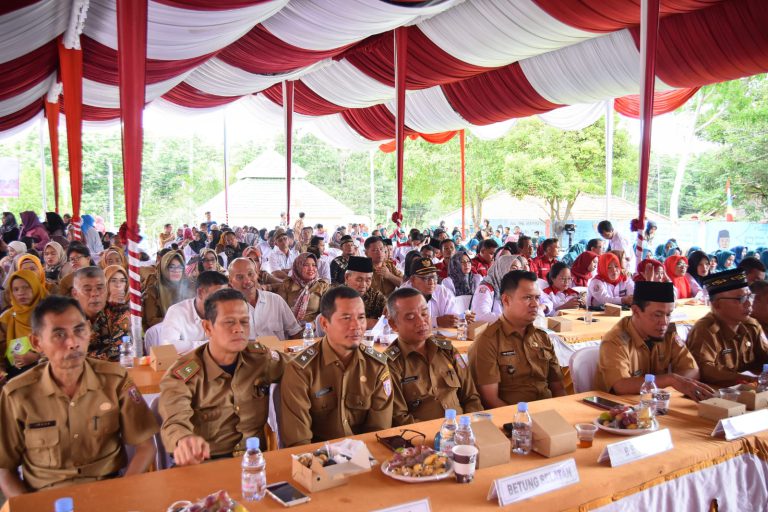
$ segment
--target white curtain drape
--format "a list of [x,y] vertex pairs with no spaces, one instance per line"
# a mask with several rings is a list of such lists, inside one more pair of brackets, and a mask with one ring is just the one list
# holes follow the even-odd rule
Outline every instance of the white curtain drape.
[[[405,124],[410,128],[422,133],[437,133],[445,131],[461,129],[470,126],[468,122],[455,112],[446,99],[441,87],[437,86],[422,90],[409,92],[406,96],[406,109]],[[396,114],[395,102],[391,101],[385,105],[392,113]]]
[[502,137],[510,131],[518,121],[517,119],[512,119],[505,121],[482,126],[472,125],[469,129],[470,133],[480,139],[485,140],[494,140]]
[[546,113],[537,115],[541,120],[547,124],[563,130],[579,130],[591,125],[605,115],[606,101],[590,104],[579,104],[562,107]]
[[7,116],[16,112],[28,106],[32,103],[46,96],[49,88],[55,79],[55,72],[43,80],[32,86],[26,90],[16,95],[0,101],[0,117]]
[[[98,82],[83,77],[83,103],[89,105],[104,108],[119,108],[119,87]],[[145,101],[149,102],[161,96],[183,81],[189,72],[180,75],[164,81],[146,85],[145,90]]]
[[306,125],[306,130],[321,139],[334,146],[353,150],[366,151],[373,148],[377,148],[383,141],[371,141],[363,137],[346,123],[340,114],[318,117],[313,123]]
[[301,81],[320,96],[333,104],[349,108],[363,108],[386,102],[395,97],[395,89],[384,84],[368,76],[345,59],[341,59],[304,76]]
[[8,62],[29,53],[62,34],[67,27],[70,7],[70,2],[59,0],[42,0],[23,8],[12,11],[0,16],[0,63]]

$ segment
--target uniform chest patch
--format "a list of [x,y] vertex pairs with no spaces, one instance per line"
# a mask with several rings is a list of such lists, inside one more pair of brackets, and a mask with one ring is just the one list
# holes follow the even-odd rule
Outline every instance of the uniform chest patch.
[[511,356],[516,356],[516,352],[515,350],[511,350],[509,351],[505,351],[501,352],[501,356],[506,356],[504,357]]
[[324,396],[328,394],[332,391],[333,387],[327,387],[315,392],[315,397],[318,398]]
[[195,361],[191,361],[186,364],[175,369],[173,373],[176,377],[186,382],[192,377],[199,372],[201,368],[199,364]]
[[458,353],[454,355],[454,359],[457,366],[462,369],[466,369],[466,364],[462,356],[462,355]]
[[132,401],[136,403],[141,403],[142,399],[142,396],[140,392],[136,386],[134,385],[128,390],[128,394]]
[[406,384],[417,381],[418,380],[418,376],[410,376],[406,377],[401,380],[401,384]]

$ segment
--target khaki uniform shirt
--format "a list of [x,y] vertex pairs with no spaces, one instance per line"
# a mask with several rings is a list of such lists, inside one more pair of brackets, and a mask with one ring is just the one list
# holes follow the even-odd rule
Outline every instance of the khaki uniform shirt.
[[681,371],[699,368],[683,340],[677,335],[675,324],[670,324],[663,341],[653,343],[651,351],[630,320],[632,317],[624,317],[603,336],[599,351],[599,361],[595,384],[595,389],[611,392],[613,385],[618,381],[625,378],[642,377],[646,374],[655,374],[680,373]]
[[478,387],[491,384],[499,384],[499,398],[510,405],[522,401],[533,401],[552,397],[549,383],[564,380],[550,339],[546,332],[529,324],[524,336],[517,334],[503,316],[490,325],[471,346],[469,350],[469,361],[475,383]]
[[389,365],[394,387],[393,425],[402,425],[434,419],[443,418],[445,409],[455,409],[458,414],[474,412],[483,410],[479,395],[467,365],[461,355],[448,340],[431,338],[426,341],[427,358],[407,344],[397,340],[384,352],[390,358]]
[[252,343],[237,357],[237,365],[233,376],[222,369],[213,359],[206,343],[180,359],[165,373],[160,384],[159,411],[163,419],[161,433],[164,446],[170,453],[175,449],[179,440],[190,435],[200,436],[209,443],[212,457],[236,453],[245,449],[245,440],[249,437],[259,436],[263,447],[267,447],[264,431],[269,412],[270,384],[280,381],[287,361],[284,356],[257,343]]
[[[374,272],[372,280],[371,289],[379,291],[387,298],[398,286],[385,279],[380,275]],[[396,266],[395,263],[390,260],[386,260],[384,264],[391,274],[402,278],[403,274]]]
[[[322,280],[318,280],[310,289],[310,296],[307,305],[306,312],[303,319],[297,319],[301,325],[314,322],[320,311],[320,304],[322,296],[330,287],[330,284]],[[300,286],[293,280],[289,278],[273,288],[273,292],[282,297],[292,310],[302,290]]]
[[0,395],[0,467],[14,472],[21,464],[24,482],[35,490],[54,486],[92,481],[113,476],[127,464],[123,443],[137,445],[151,438],[159,430],[155,418],[135,385],[128,376],[125,369],[114,363],[86,358],[78,392],[71,399],[61,390],[52,377],[48,363],[41,364],[7,383]]
[[761,374],[763,364],[768,363],[768,341],[759,323],[751,317],[740,324],[735,333],[716,319],[711,312],[695,323],[688,336],[688,347],[700,368],[702,382],[717,386],[731,386],[742,380],[741,372],[750,371],[755,374]]
[[280,435],[286,446],[292,446],[340,438],[390,428],[392,423],[393,395],[386,355],[361,345],[346,368],[332,349],[326,336],[321,341],[302,351],[287,365],[281,387],[281,416]]

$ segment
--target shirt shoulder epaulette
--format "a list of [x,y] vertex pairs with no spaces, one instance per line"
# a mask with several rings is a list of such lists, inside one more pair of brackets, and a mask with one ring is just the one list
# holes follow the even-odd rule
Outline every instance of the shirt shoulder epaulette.
[[454,347],[453,346],[451,341],[446,339],[442,338],[433,337],[432,340],[433,342],[438,348],[449,351],[452,351]]
[[250,342],[246,348],[246,352],[251,353],[266,353],[270,350],[265,346],[258,342]]
[[397,359],[401,354],[401,351],[399,347],[396,343],[394,343],[384,351],[384,353],[389,359],[393,361]]
[[298,353],[292,360],[293,363],[295,363],[303,369],[319,354],[319,342],[318,342]]
[[491,322],[481,334],[478,338],[479,339],[495,336],[502,328],[502,324],[500,318],[495,321]]
[[109,361],[92,358],[87,358],[86,360],[91,366],[95,373],[122,376],[126,375],[127,373],[126,369],[122,366]]
[[173,365],[169,371],[170,374],[186,383],[202,369],[202,363],[198,348],[180,359]]
[[8,381],[3,388],[6,393],[10,393],[14,391],[31,385],[39,381],[43,374],[44,369],[48,366],[45,364],[41,364]]
[[361,345],[360,350],[365,354],[371,358],[382,364],[387,364],[389,358],[386,354],[382,353],[371,347],[365,347]]

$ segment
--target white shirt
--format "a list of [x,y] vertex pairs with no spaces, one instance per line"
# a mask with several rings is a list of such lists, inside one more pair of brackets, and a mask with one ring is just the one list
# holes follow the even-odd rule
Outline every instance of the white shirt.
[[286,255],[276,247],[269,255],[267,266],[267,270],[271,273],[280,270],[290,270],[294,261],[298,255],[298,252],[290,249]]
[[301,334],[302,328],[296,320],[295,317],[285,301],[277,294],[259,289],[256,307],[248,306],[251,314],[251,334],[250,338],[254,339],[261,336],[276,336],[279,340],[284,340],[297,333]]
[[481,283],[475,290],[471,303],[471,311],[475,313],[475,321],[480,322],[486,322],[491,323],[498,319],[501,315],[502,311],[501,302],[494,299],[495,294],[493,289],[484,283]]
[[[686,272],[685,276],[690,286],[691,290],[691,296],[696,299],[703,301],[708,298],[708,294],[705,288],[696,281],[691,274],[687,273]],[[675,292],[677,292],[677,288],[675,288]]]
[[629,258],[629,266],[626,270],[634,271],[636,268],[636,256],[633,244],[630,239],[623,236],[618,231],[614,230],[613,238],[609,240],[609,250],[620,250],[624,251],[625,256]]
[[194,306],[195,298],[190,298],[179,302],[169,307],[163,320],[160,335],[160,343],[174,345],[180,354],[190,351],[204,343],[208,339],[202,326],[202,320],[198,314]]
[[[446,315],[460,315],[463,311],[456,303],[453,293],[451,292],[441,284],[437,284],[432,294],[430,299],[427,303],[432,321],[432,327],[437,327],[437,318]],[[403,286],[413,288],[410,282],[406,282]]]
[[[441,285],[448,289],[455,297],[456,295],[455,287],[452,278],[448,277],[441,282]],[[482,280],[482,276],[478,274],[472,274],[472,279],[474,282],[474,288],[476,292],[479,285]]]
[[322,258],[317,261],[317,270],[319,279],[324,280],[331,284],[331,280],[330,265],[328,261]]
[[[549,286],[547,288],[543,289],[541,297],[541,305],[544,306],[544,311],[546,316],[554,316],[559,308],[563,306],[574,294],[567,294],[563,291],[559,290],[555,290]],[[578,297],[578,293],[575,297]]]
[[274,249],[270,246],[268,241],[263,241],[263,240],[258,243],[257,247],[261,251],[262,262],[267,262],[269,256]]
[[603,306],[607,303],[620,305],[622,298],[633,294],[634,290],[634,282],[631,278],[624,281],[619,281],[616,286],[593,277],[588,283],[587,298],[587,304],[589,307],[598,306]]

